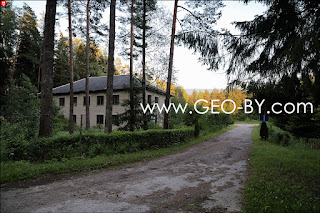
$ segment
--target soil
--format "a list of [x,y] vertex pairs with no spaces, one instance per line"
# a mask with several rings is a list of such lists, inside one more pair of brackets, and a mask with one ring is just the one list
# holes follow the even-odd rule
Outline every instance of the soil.
[[1,186],[1,212],[122,212],[240,212],[242,208],[242,202],[249,161],[249,154],[251,143],[251,127],[255,125],[241,124],[236,128],[209,140],[174,154],[150,161],[132,164],[119,169],[79,175],[71,175],[52,181],[45,182],[41,181],[36,184],[18,185]]

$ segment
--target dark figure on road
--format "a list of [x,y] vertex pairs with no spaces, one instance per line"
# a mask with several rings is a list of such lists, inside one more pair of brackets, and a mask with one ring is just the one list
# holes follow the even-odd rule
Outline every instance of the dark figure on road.
[[268,129],[267,125],[265,121],[263,121],[261,125],[260,134],[261,138],[265,140],[269,139],[268,138]]

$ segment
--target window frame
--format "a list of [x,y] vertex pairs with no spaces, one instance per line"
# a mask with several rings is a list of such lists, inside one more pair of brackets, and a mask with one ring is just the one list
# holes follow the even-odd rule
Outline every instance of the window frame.
[[[115,105],[119,105],[120,103],[120,95],[113,95],[112,104]],[[115,97],[117,97],[117,101],[115,101]]]
[[73,99],[73,106],[77,106],[77,100],[78,100],[76,96],[74,96]]
[[147,103],[151,104],[152,102],[152,95],[149,94],[147,97]]
[[[83,106],[86,106],[86,96],[83,96]],[[91,96],[89,96],[89,105],[90,107],[91,100]]]
[[[60,97],[59,100],[59,105],[60,107],[64,107],[65,105],[65,97]],[[62,101],[62,100],[63,100],[64,101]],[[63,102],[63,105],[62,103]]]
[[[97,95],[97,106],[103,106],[104,104],[104,96],[102,95]],[[103,99],[102,100],[102,103],[100,103],[101,101],[99,103],[99,98]]]
[[[98,125],[103,125],[104,123],[104,115],[99,114],[99,115],[96,116],[96,120],[97,118],[96,123]],[[103,123],[99,122],[102,117],[102,122]]]

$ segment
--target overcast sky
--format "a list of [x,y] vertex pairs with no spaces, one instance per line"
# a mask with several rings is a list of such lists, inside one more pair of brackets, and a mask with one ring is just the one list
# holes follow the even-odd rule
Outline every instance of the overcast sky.
[[[175,47],[174,58],[174,66],[179,71],[177,75],[177,84],[184,87],[190,93],[193,89],[202,90],[206,89],[211,90],[214,88],[223,89],[227,86],[227,79],[224,73],[225,69],[221,68],[220,70],[212,71],[208,71],[206,66],[201,65],[198,61],[198,56],[193,54],[191,51],[183,47]],[[224,28],[229,29],[233,33],[237,33],[237,32],[231,23],[234,21],[240,21],[251,20],[255,17],[253,16],[262,14],[267,8],[265,5],[255,2],[251,2],[247,4],[237,1],[222,1],[226,5],[222,9],[222,17],[218,20],[217,29]],[[45,11],[45,7],[46,1],[14,1],[14,5],[20,7],[26,2],[35,12],[39,20],[41,13]],[[60,20],[60,30],[67,36],[66,28],[67,24],[66,20]],[[173,11],[173,1],[162,1],[161,3],[166,5],[168,9]],[[59,7],[58,11],[63,11],[63,9]],[[195,71],[197,75],[193,75]]]

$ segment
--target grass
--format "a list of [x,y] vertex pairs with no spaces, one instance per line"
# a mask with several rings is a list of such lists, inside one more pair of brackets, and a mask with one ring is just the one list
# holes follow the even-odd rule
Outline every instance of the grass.
[[177,145],[162,149],[154,150],[150,150],[140,151],[135,153],[125,154],[120,154],[109,156],[103,156],[103,155],[92,158],[76,158],[62,161],[62,162],[35,163],[31,163],[26,161],[6,162],[1,162],[1,167],[0,182],[3,183],[16,181],[40,177],[49,174],[62,174],[76,172],[81,172],[98,169],[109,169],[114,168],[119,166],[136,162],[140,161],[149,160],[157,158],[182,150],[199,143],[207,140],[213,137],[223,133],[235,127],[236,126],[230,126],[214,132],[209,133],[205,135],[202,135],[197,138],[192,138],[186,143]]
[[252,166],[246,188],[245,197],[245,205],[244,212],[320,212],[320,151],[309,149],[305,147],[297,145],[284,147],[269,141],[261,141],[259,134],[259,127],[253,127],[253,131],[252,135],[253,141],[251,156],[251,162]]

